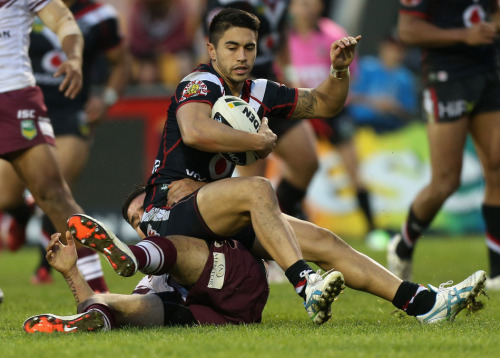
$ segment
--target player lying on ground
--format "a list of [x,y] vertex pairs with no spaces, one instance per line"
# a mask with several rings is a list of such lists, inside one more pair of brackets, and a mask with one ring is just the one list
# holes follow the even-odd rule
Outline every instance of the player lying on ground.
[[47,250],[47,258],[52,267],[62,274],[71,290],[78,305],[78,314],[71,316],[58,316],[51,314],[36,315],[27,319],[22,326],[27,333],[42,332],[46,333],[108,330],[126,325],[139,327],[208,324],[229,324],[256,323],[261,321],[262,312],[268,297],[269,289],[263,264],[252,256],[240,243],[232,240],[214,242],[208,247],[205,241],[189,237],[172,236],[168,238],[176,249],[177,259],[170,271],[170,275],[183,285],[191,288],[184,301],[177,292],[161,292],[145,295],[95,294],[83,278],[76,264],[76,251],[72,235],[68,231],[66,235],[67,245],[60,243],[60,234],[53,234]]
[[[42,332],[46,333],[108,330],[126,325],[143,327],[148,326],[243,323],[260,323],[262,311],[267,299],[269,290],[264,272],[258,262],[237,242],[230,240],[207,247],[204,241],[194,238],[173,236],[168,238],[176,249],[176,264],[172,266],[170,273],[180,284],[192,287],[184,301],[180,299],[179,292],[165,284],[167,275],[154,277],[158,280],[152,281],[143,279],[135,292],[150,292],[154,294],[140,295],[95,294],[84,280],[76,265],[76,254],[72,236],[66,232],[67,247],[59,241],[60,234],[54,234],[48,249],[47,258],[51,265],[64,276],[78,304],[78,314],[70,316],[58,316],[51,314],[36,315],[26,320],[22,328],[28,333]],[[419,293],[434,292],[434,304],[428,312],[416,317],[420,323],[434,323],[454,318],[462,309],[469,305],[475,306],[475,297],[482,291],[485,278],[483,271],[478,271],[459,284],[449,288],[436,288],[430,285],[431,292],[419,285]],[[417,293],[406,307],[398,307],[413,315],[417,311],[425,307],[427,302]],[[92,227],[99,232],[100,238],[89,236],[90,245],[97,240],[109,241],[115,236],[98,222],[94,221]],[[225,272],[214,280],[212,275],[219,271],[221,255],[224,256]],[[113,244],[123,245],[115,238]],[[173,282],[169,281],[172,286],[178,286]]]
[[[459,284],[448,288],[429,286],[430,290],[412,282],[403,282],[396,278],[396,293],[388,299],[398,308],[404,310],[407,314],[415,316],[420,323],[433,323],[453,319],[462,309],[468,306],[475,307],[476,297],[483,291],[485,276],[483,271],[478,271]],[[84,237],[87,245],[105,254],[108,260],[117,271],[122,270],[129,264],[137,264],[131,259],[133,255],[128,248],[100,223],[88,217],[74,216],[75,220],[83,220],[84,226],[77,225],[80,230],[74,230],[77,236]],[[183,254],[178,252],[180,245],[192,245],[180,237],[180,241],[162,238],[146,237],[139,228],[139,218],[144,212],[141,205],[145,194],[139,190],[137,195],[123,206],[128,220],[143,239],[142,243],[149,245],[157,243],[161,245],[163,239],[173,243],[171,252],[168,257],[164,257],[171,267],[168,271],[173,275],[183,284],[189,283],[182,276],[190,273],[183,271]],[[337,247],[341,254],[350,255],[353,264],[344,266],[348,285],[354,286],[359,285],[359,279],[355,273],[362,269],[356,266],[364,261],[365,277],[376,280],[381,286],[379,292],[386,296],[390,296],[392,288],[392,279],[393,275],[374,262],[343,243]],[[42,319],[45,325],[53,326],[52,322],[57,322],[57,327],[64,329],[63,325],[74,324],[75,317],[57,317],[53,315],[41,315],[30,318],[27,322],[29,327],[33,326],[34,319],[39,326]],[[170,200],[176,200],[176,194],[182,197],[186,192],[192,190],[192,181],[184,180],[170,184]],[[322,232],[328,235],[322,240],[323,244],[335,237],[339,242],[343,242],[327,230],[322,230],[310,223],[302,222],[302,225],[308,226],[311,232]],[[79,321],[89,320],[89,325],[93,327],[93,315],[80,315],[76,318],[84,318]],[[89,305],[80,305],[79,312],[84,313],[89,310]],[[199,241],[195,241],[194,252],[198,250]],[[381,278],[372,277],[373,272],[380,274]],[[48,255],[51,262],[55,261],[50,251]],[[159,255],[151,257],[152,261],[158,261]],[[195,262],[198,258],[190,257],[189,262]],[[107,296],[100,295],[96,297],[112,297],[115,295]],[[136,250],[134,245],[130,245],[131,250]],[[73,281],[67,281],[72,288]],[[334,246],[335,241],[326,247]],[[75,297],[80,300],[88,297]],[[110,245],[120,247],[114,249]],[[331,252],[325,256],[333,256]],[[129,298],[132,302],[137,298]],[[186,246],[180,246],[183,251]],[[120,259],[125,256],[125,260]]]

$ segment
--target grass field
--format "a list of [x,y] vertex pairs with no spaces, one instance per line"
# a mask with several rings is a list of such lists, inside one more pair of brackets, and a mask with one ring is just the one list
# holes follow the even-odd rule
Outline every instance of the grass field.
[[[281,357],[496,357],[500,356],[500,292],[491,292],[488,299],[482,296],[485,308],[476,314],[468,315],[463,311],[454,322],[430,326],[419,325],[414,318],[395,314],[392,304],[365,293],[347,289],[333,307],[334,316],[331,321],[320,327],[315,326],[309,321],[298,297],[288,283],[271,285],[271,295],[261,325],[213,327],[142,329],[129,328],[110,332],[48,335],[26,335],[21,327],[24,319],[35,314],[51,312],[60,315],[74,314],[76,308],[71,294],[62,278],[55,274],[55,284],[47,286],[33,286],[28,282],[37,258],[37,250],[29,247],[17,253],[0,252],[0,287],[6,296],[0,307],[0,357],[120,357]],[[449,239],[434,237],[422,240],[416,253],[415,280],[420,283],[437,285],[450,279],[459,282],[477,269],[488,269],[484,239],[477,237]],[[114,274],[107,263],[103,261],[109,288],[116,293],[129,293],[139,279],[121,278]],[[361,242],[351,242],[353,246],[385,264],[385,253],[369,251]]]

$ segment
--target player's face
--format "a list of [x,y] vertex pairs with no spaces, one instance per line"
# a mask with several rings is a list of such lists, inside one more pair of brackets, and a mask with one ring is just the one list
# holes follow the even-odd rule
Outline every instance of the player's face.
[[237,86],[241,86],[249,77],[255,62],[257,47],[257,37],[255,32],[247,28],[233,27],[226,31],[216,44],[208,44],[209,54],[214,67],[230,87]]
[[140,230],[139,226],[142,216],[144,212],[143,207],[144,200],[146,195],[147,194],[143,193],[132,200],[127,210],[127,216],[131,225],[138,234],[141,239],[143,239],[147,236]]

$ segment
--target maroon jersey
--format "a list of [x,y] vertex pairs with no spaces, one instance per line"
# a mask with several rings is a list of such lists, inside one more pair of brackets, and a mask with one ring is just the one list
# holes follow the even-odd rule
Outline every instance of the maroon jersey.
[[[162,138],[151,176],[148,181],[145,208],[152,204],[156,207],[164,206],[166,202],[166,193],[158,189],[175,180],[186,178],[208,182],[230,177],[234,171],[235,165],[225,160],[221,154],[201,151],[188,146],[183,143],[176,116],[177,110],[184,104],[194,102],[203,102],[212,106],[221,96],[231,93],[229,89],[222,78],[209,63],[201,66],[183,79],[178,86],[169,106],[163,132]],[[250,104],[261,118],[265,116],[269,119],[271,130],[273,119],[278,118],[290,118],[295,108],[297,100],[297,89],[289,88],[272,81],[261,79],[256,80],[247,80],[242,90],[241,98]]]

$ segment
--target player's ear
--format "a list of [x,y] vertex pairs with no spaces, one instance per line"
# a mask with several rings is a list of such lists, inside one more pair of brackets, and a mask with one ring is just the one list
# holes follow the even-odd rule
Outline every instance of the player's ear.
[[215,60],[216,58],[216,50],[214,44],[210,43],[207,43],[207,49],[211,60]]

